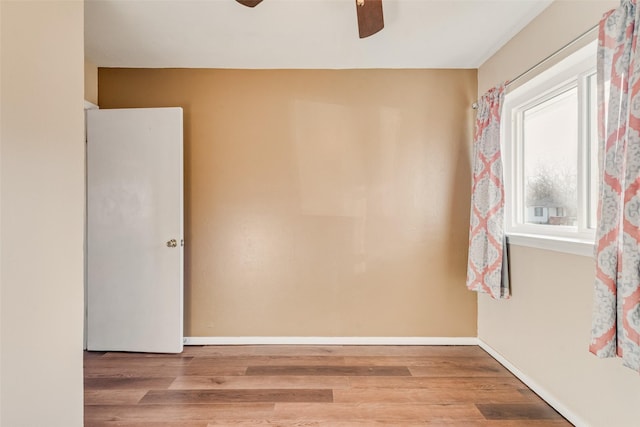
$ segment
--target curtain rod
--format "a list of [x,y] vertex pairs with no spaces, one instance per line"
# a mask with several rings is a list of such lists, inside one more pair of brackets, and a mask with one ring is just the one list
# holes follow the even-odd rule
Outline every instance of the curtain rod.
[[[574,39],[569,42],[549,55],[514,78],[508,81],[505,85],[505,87],[509,87],[509,86],[525,76],[536,69],[552,59],[565,50],[570,47],[577,43],[587,36],[599,27],[599,23],[598,23],[587,30]],[[478,108],[477,102],[473,102],[472,107],[474,110]]]

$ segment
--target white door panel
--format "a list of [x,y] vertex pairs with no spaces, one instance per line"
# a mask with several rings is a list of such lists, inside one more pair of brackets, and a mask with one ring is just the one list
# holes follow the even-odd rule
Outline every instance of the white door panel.
[[[92,110],[87,112],[88,128],[87,159],[87,275],[88,279],[87,312],[87,349],[93,350],[156,352],[181,352],[183,333],[183,202],[182,108],[159,108],[153,109]],[[177,246],[169,247],[166,242],[173,240],[177,241]]]

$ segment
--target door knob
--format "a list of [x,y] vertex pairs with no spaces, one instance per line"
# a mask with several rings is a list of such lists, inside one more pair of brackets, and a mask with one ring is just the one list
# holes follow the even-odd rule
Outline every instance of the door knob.
[[172,240],[167,241],[166,245],[171,248],[176,247],[177,247],[177,241],[174,239],[170,239]]

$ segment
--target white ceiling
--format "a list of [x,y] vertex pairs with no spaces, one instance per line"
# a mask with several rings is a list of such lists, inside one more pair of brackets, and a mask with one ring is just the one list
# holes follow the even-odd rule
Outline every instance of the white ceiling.
[[254,9],[245,7],[232,0],[86,0],[85,5],[85,47],[87,59],[102,67],[259,68],[477,68],[529,22],[550,4],[553,0],[383,0],[385,29],[367,39],[358,39],[355,0],[265,0]]

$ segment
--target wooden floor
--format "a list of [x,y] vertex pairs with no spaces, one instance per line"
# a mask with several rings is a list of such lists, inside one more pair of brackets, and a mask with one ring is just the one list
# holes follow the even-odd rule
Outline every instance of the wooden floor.
[[533,426],[571,426],[568,422],[479,347],[469,346],[207,346],[187,347],[181,355],[85,352],[85,427],[125,426],[136,427],[289,426],[412,426],[424,425],[520,427]]

